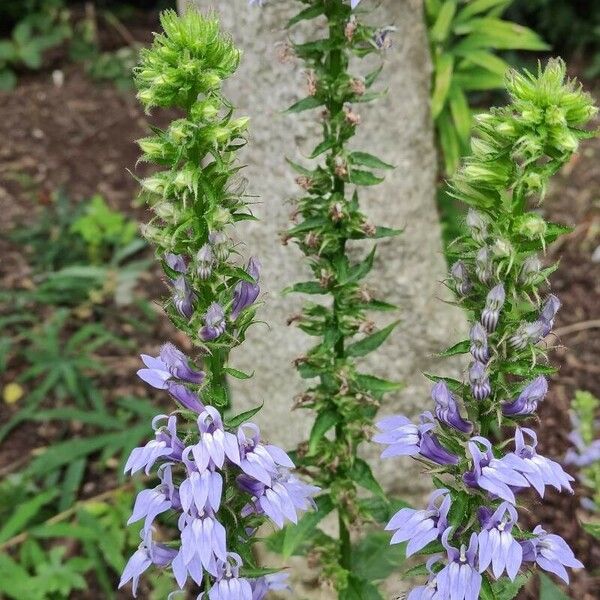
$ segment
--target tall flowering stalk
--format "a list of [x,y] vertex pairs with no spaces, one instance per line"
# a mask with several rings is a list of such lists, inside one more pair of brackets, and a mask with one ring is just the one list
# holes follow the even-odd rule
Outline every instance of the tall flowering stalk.
[[536,410],[548,391],[547,377],[556,371],[546,361],[552,327],[561,301],[549,292],[548,277],[557,265],[542,266],[546,247],[568,229],[545,221],[535,208],[542,202],[550,177],[573,156],[581,140],[593,135],[582,129],[596,112],[591,99],[575,82],[565,80],[565,64],[553,59],[538,74],[510,72],[505,80],[512,104],[478,117],[471,155],[451,181],[452,193],[470,207],[466,220],[470,233],[450,246],[454,261],[448,282],[471,321],[469,338],[444,351],[445,355],[470,354],[471,361],[465,381],[432,376],[433,412],[423,412],[418,425],[401,416],[381,420],[375,440],[387,446],[382,456],[412,456],[423,464],[437,488],[427,509],[403,509],[387,526],[395,532],[392,543],[407,542],[407,554],[435,554],[421,569],[429,575],[427,583],[410,591],[409,600],[474,600],[478,598],[502,600],[513,598],[526,577],[536,566],[568,581],[567,567],[583,567],[563,539],[537,526],[531,533],[519,523],[519,493],[530,488],[543,499],[547,488],[570,492],[572,479],[559,464],[537,452]]
[[[158,415],[152,423],[156,438],[131,452],[124,472],[144,471],[148,476],[156,464],[159,486],[139,492],[129,523],[143,521],[141,546],[125,567],[120,586],[133,579],[134,596],[140,576],[151,565],[171,569],[180,589],[191,579],[202,597],[212,600],[260,600],[272,589],[285,588],[284,576],[255,566],[251,548],[256,529],[268,519],[280,528],[286,521],[297,522],[297,513],[310,507],[317,488],[302,483],[290,471],[294,466],[286,452],[261,440],[258,427],[248,421],[258,408],[224,421],[221,411],[229,402],[224,376],[248,377],[227,365],[230,350],[244,341],[246,331],[254,320],[260,265],[255,257],[241,264],[240,247],[230,238],[234,224],[251,218],[237,174],[236,151],[243,145],[248,118],[233,118],[234,106],[221,94],[221,82],[235,72],[241,55],[230,39],[220,32],[218,20],[191,11],[179,18],[174,11],[165,11],[160,18],[164,33],[156,35],[151,49],[143,50],[135,76],[139,98],[145,108],[177,108],[183,113],[164,130],[154,129],[154,134],[139,141],[144,159],[164,169],[142,181],[143,194],[155,216],[143,229],[147,238],[154,243],[172,293],[164,307],[171,320],[192,341],[195,356],[192,360],[170,343],[163,345],[158,356],[141,355],[145,366],[137,372],[140,378],[155,388],[167,390],[179,408],[169,415]],[[158,521],[160,515],[175,533],[171,542],[158,542],[162,535]]]
[[304,332],[319,339],[316,345],[296,362],[301,378],[318,380],[296,399],[295,407],[315,411],[315,420],[308,442],[300,446],[296,454],[303,469],[324,492],[318,501],[320,517],[337,510],[340,537],[337,541],[319,532],[316,547],[325,578],[332,582],[341,597],[349,589],[362,596],[367,590],[353,573],[350,527],[357,528],[368,515],[365,506],[369,503],[359,501],[359,486],[381,498],[382,491],[366,462],[357,456],[359,447],[366,438],[384,392],[398,388],[396,384],[359,371],[356,360],[379,348],[393,330],[395,322],[378,331],[368,312],[394,310],[394,306],[375,299],[363,281],[372,269],[376,250],[374,246],[363,260],[356,260],[349,255],[348,242],[398,235],[399,231],[372,225],[360,208],[358,187],[378,184],[383,178],[373,172],[391,169],[390,165],[371,154],[348,147],[361,121],[357,106],[376,99],[380,94],[371,90],[381,69],[363,75],[350,71],[350,59],[381,52],[387,45],[390,28],[378,29],[361,23],[353,11],[359,1],[327,0],[301,0],[302,9],[287,26],[315,18],[326,25],[320,38],[289,47],[286,56],[292,55],[305,62],[308,96],[289,108],[290,114],[310,109],[319,111],[323,135],[309,157],[319,161],[312,169],[289,161],[298,176],[296,181],[305,194],[295,202],[292,227],[284,234],[284,243],[294,241],[304,254],[315,278],[292,285],[291,291],[324,297],[326,302],[305,304],[302,314],[292,319]]

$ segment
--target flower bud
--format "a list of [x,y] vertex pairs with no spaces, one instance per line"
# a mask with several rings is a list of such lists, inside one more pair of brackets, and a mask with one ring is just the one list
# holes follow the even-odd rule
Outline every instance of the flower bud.
[[489,221],[485,216],[471,208],[469,208],[466,219],[466,222],[471,231],[473,238],[480,243],[484,243],[488,231]]
[[208,239],[215,257],[220,261],[224,261],[228,258],[230,250],[230,240],[224,232],[220,231],[212,231],[209,235]]
[[463,261],[460,260],[453,264],[450,273],[456,288],[457,294],[464,295],[468,294],[472,287],[469,277],[467,268]]
[[157,175],[145,178],[141,182],[143,189],[151,193],[162,195],[164,194],[166,187],[166,180],[164,174],[157,174]]
[[164,158],[165,150],[165,145],[159,136],[149,136],[138,140],[137,143],[147,159],[153,161],[159,161]]
[[174,224],[178,222],[181,216],[181,211],[177,208],[170,202],[166,201],[159,201],[152,206],[152,209],[158,217],[159,217],[165,222]]
[[501,283],[492,288],[486,298],[486,302],[483,312],[482,310],[481,322],[485,328],[490,333],[495,331],[498,322],[500,311],[505,301],[505,292],[503,284]]
[[493,271],[493,264],[490,258],[490,253],[487,247],[483,246],[478,252],[475,259],[475,270],[477,278],[483,283],[486,284],[490,281]]
[[196,258],[196,270],[200,278],[204,280],[208,279],[211,275],[215,260],[213,252],[209,244],[204,244],[197,253]]
[[547,124],[551,126],[567,126],[566,114],[565,110],[558,106],[553,104],[549,106],[545,109],[545,119]]
[[492,247],[492,252],[495,257],[500,258],[505,258],[510,257],[513,250],[511,243],[507,240],[502,238],[498,238],[494,243]]
[[523,263],[519,277],[520,282],[526,285],[531,285],[536,282],[541,271],[542,265],[537,255],[529,255]]
[[528,239],[532,240],[544,235],[547,229],[547,224],[541,216],[535,213],[528,213],[519,218],[517,222],[516,229],[517,233]]
[[482,363],[486,363],[489,359],[489,351],[487,334],[481,323],[477,322],[472,327],[470,333],[470,339],[471,343],[470,348],[470,352],[475,360]]
[[520,324],[516,332],[509,339],[509,343],[515,350],[522,350],[530,344],[534,344],[541,340],[548,331],[548,323],[541,320],[537,320],[533,322],[525,322]]
[[487,374],[485,364],[476,360],[469,368],[469,380],[473,396],[478,400],[482,400],[488,397],[491,392],[491,388],[489,378]]

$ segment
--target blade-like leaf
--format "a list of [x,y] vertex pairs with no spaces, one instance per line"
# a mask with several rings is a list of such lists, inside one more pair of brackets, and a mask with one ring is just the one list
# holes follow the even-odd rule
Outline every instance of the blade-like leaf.
[[395,321],[384,328],[368,336],[363,339],[348,346],[346,350],[346,355],[353,357],[360,357],[368,354],[382,345],[400,321]]

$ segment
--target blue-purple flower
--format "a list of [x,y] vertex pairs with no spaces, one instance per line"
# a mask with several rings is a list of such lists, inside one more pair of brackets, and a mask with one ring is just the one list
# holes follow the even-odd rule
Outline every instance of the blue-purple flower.
[[[529,484],[543,497],[546,485],[550,485],[559,491],[563,490],[573,493],[570,483],[575,479],[566,473],[560,464],[537,453],[536,449],[537,443],[537,435],[532,429],[517,427],[515,433],[515,448],[514,453],[509,453],[504,457],[505,461],[510,463],[516,470],[520,471]],[[529,437],[531,444],[526,443],[525,436]]]
[[373,436],[374,442],[390,445],[381,454],[382,458],[398,456],[414,456],[418,454],[441,465],[458,464],[458,458],[442,446],[432,430],[436,427],[432,413],[426,412],[420,416],[420,425],[415,425],[407,418],[403,416],[393,416],[382,419],[375,425],[382,431]]
[[205,341],[211,341],[216,339],[224,333],[226,327],[224,310],[218,302],[213,302],[208,308],[204,316],[204,321],[205,325],[200,329],[200,336]]
[[227,557],[226,540],[226,530],[212,511],[204,511],[200,514],[192,508],[192,513],[182,513],[178,524],[181,534],[181,548],[183,561],[186,566],[192,563],[195,559],[199,559],[203,569],[214,576],[218,573],[218,560],[225,561]]
[[315,507],[313,497],[321,488],[304,483],[284,468],[279,468],[277,474],[273,475],[271,485],[268,486],[245,474],[238,476],[237,480],[239,488],[253,495],[253,502],[245,507],[243,514],[247,515],[252,513],[265,514],[281,529],[287,520],[296,524],[298,520],[298,513]]
[[523,548],[523,560],[529,562],[534,562],[541,568],[556,575],[568,584],[569,582],[569,575],[564,567],[577,568],[582,568],[585,566],[575,557],[573,552],[564,539],[557,535],[553,534],[549,534],[539,525],[532,531],[537,537],[520,542]]
[[212,406],[207,406],[204,412],[199,415],[197,421],[200,438],[198,442],[190,448],[195,461],[196,468],[201,472],[209,468],[222,468],[226,457],[234,464],[240,465],[240,454],[237,439],[235,435],[225,430],[222,419],[217,409]]
[[177,492],[173,483],[171,463],[165,463],[158,468],[158,473],[161,483],[153,489],[145,489],[138,493],[134,505],[133,512],[126,524],[129,525],[143,518],[145,519],[143,530],[145,534],[151,529],[154,519],[160,514],[170,509],[175,505],[179,505],[179,497]]
[[152,537],[152,529],[147,529],[143,536],[143,540],[138,549],[131,557],[124,568],[119,584],[119,589],[132,580],[132,593],[135,598],[137,595],[137,589],[140,576],[153,564],[162,567],[166,566],[175,558],[177,551],[169,548],[161,544],[154,544]]
[[[473,461],[473,469],[464,474],[463,479],[470,487],[479,487],[498,497],[515,504],[516,500],[511,487],[528,487],[529,483],[522,474],[513,468],[506,460],[506,456],[501,459],[493,457],[491,442],[482,436],[475,436],[468,443],[468,448]],[[484,448],[482,452],[480,445]]]
[[509,339],[509,343],[514,349],[521,350],[531,344],[535,344],[543,338],[549,331],[549,327],[548,323],[542,320],[538,320],[531,322],[525,322],[521,323],[514,334]]
[[[184,446],[177,436],[175,416],[158,415],[152,419],[152,427],[155,431],[155,438],[142,447],[138,447],[133,449],[127,461],[124,470],[124,474],[131,470],[131,475],[144,468],[147,475],[155,463],[158,459],[180,460]],[[160,421],[167,419],[167,427],[159,426]]]
[[475,273],[478,279],[484,284],[488,284],[493,274],[493,263],[490,254],[490,250],[484,245],[477,253],[475,259]]
[[182,454],[182,458],[187,470],[187,476],[181,483],[179,489],[179,494],[181,506],[185,512],[189,512],[193,504],[199,514],[208,509],[215,512],[219,510],[222,495],[223,485],[223,478],[221,474],[215,470],[207,468],[201,471],[197,470],[194,462],[189,460],[189,455],[193,447],[187,447]]
[[531,382],[522,390],[517,399],[509,403],[503,404],[502,409],[503,414],[508,416],[525,415],[530,415],[536,411],[539,403],[544,399],[548,391],[548,385],[545,377],[539,376]]
[[258,284],[261,266],[259,260],[255,257],[250,257],[246,270],[247,274],[251,276],[254,280],[252,283],[244,280],[238,282],[235,286],[231,313],[231,317],[234,321],[242,311],[253,304],[256,300],[260,292],[260,288]]
[[433,386],[431,395],[435,403],[435,415],[438,421],[464,433],[470,433],[473,429],[473,425],[461,417],[457,401],[445,382],[441,381]]
[[395,531],[389,544],[395,544],[407,541],[406,556],[410,556],[441,536],[447,527],[447,519],[451,504],[451,498],[447,489],[437,489],[431,496],[426,510],[417,510],[405,507],[399,510],[391,519],[385,529],[389,531]]
[[290,590],[287,580],[290,574],[283,572],[279,572],[277,573],[269,574],[251,581],[252,591],[252,600],[264,600],[264,599],[270,590]]
[[544,322],[547,326],[544,336],[548,334],[551,330],[554,324],[554,320],[557,313],[561,306],[561,303],[558,297],[551,293],[546,300],[540,314],[539,319]]
[[502,283],[499,283],[487,294],[485,306],[481,316],[481,323],[489,333],[494,332],[498,323],[500,312],[505,302],[506,296],[504,287]]
[[198,600],[202,599],[215,600],[253,600],[253,593],[250,581],[244,577],[240,577],[240,568],[242,565],[242,558],[236,553],[228,553],[226,561],[218,561],[216,580],[212,585],[207,595],[204,591],[198,596]]
[[188,357],[171,343],[167,343],[162,346],[158,357],[154,357],[144,354],[141,355],[142,360],[147,368],[138,370],[137,375],[144,381],[150,385],[158,389],[169,389],[169,381],[174,378],[187,382],[197,384],[201,384],[205,377],[204,372],[195,370],[190,368]]
[[523,557],[522,547],[514,538],[512,534],[512,528],[517,523],[518,515],[514,506],[507,502],[502,502],[493,514],[480,513],[480,520],[483,528],[478,537],[479,555],[479,570],[482,574],[491,564],[494,576],[498,579],[505,570],[511,580],[514,580],[522,563]]
[[[436,576],[439,600],[478,600],[483,576],[477,571],[476,564],[478,541],[477,534],[472,533],[468,548],[464,544],[458,549],[449,544],[448,539],[452,529],[448,528],[442,536],[442,543],[447,551],[447,558],[448,562]],[[431,597],[435,599],[436,595]]]

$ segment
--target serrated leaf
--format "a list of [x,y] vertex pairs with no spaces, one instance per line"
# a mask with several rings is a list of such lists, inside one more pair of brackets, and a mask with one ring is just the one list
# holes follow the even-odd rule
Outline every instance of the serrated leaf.
[[310,20],[315,18],[325,13],[325,8],[323,4],[318,4],[316,5],[310,6],[299,13],[290,19],[286,24],[286,28],[289,28],[298,23],[305,20]]
[[[517,595],[521,589],[527,582],[531,574],[530,572],[518,576],[515,581],[511,581],[506,578],[502,578],[501,580],[494,582],[492,586],[497,600],[513,600]],[[543,600],[541,596],[539,600]]]
[[356,377],[356,381],[361,388],[377,394],[386,393],[399,390],[403,388],[404,384],[399,382],[395,382],[379,378],[373,375],[365,374],[358,374]]
[[244,380],[250,379],[254,376],[254,372],[250,373],[246,373],[243,371],[230,367],[224,367],[224,371],[228,374],[237,379]]
[[316,418],[310,433],[308,451],[308,455],[314,455],[317,450],[319,444],[322,439],[329,430],[336,425],[340,418],[339,414],[334,410],[328,409],[319,413]]
[[335,138],[328,138],[322,142],[317,145],[311,154],[309,158],[313,159],[332,148],[336,145],[337,141]]
[[357,457],[348,473],[349,477],[356,483],[362,487],[370,491],[375,495],[381,497],[385,497],[385,493],[373,474],[371,469],[367,462]]
[[464,340],[448,348],[442,352],[437,355],[443,357],[447,357],[464,354],[468,353],[470,349],[470,340]]
[[349,182],[357,185],[368,186],[376,185],[384,181],[384,178],[376,176],[375,174],[369,171],[355,169],[350,170],[349,178]]
[[399,321],[394,321],[393,323],[359,341],[349,345],[346,350],[346,355],[352,357],[361,357],[366,355],[373,351],[383,344],[397,325],[398,325]]
[[315,499],[317,510],[306,513],[299,521],[297,525],[290,525],[286,526],[282,547],[282,555],[286,558],[291,557],[300,545],[311,536],[319,522],[333,510],[334,506],[332,501],[329,495],[323,495]]
[[296,283],[291,287],[286,289],[286,291],[309,294],[328,294],[327,290],[321,286],[319,282],[315,281],[309,281],[305,282],[300,282]]
[[313,96],[309,96],[295,103],[291,106],[284,112],[289,113],[297,113],[317,108],[323,104],[323,102],[317,98]]
[[376,232],[373,238],[378,239],[388,237],[395,237],[400,235],[404,233],[404,229],[398,229],[381,226],[376,227]]
[[262,409],[264,403],[260,403],[262,404],[249,410],[241,413],[225,421],[226,426],[232,428],[237,427],[250,419]]
[[345,590],[341,591],[339,596],[340,600],[384,600],[383,598],[377,589],[372,583],[365,579],[357,576],[355,573],[351,573],[348,579],[348,586]]
[[348,157],[351,164],[356,164],[364,166],[375,169],[393,169],[395,168],[392,164],[387,163],[375,156],[371,154],[364,152],[352,152]]

